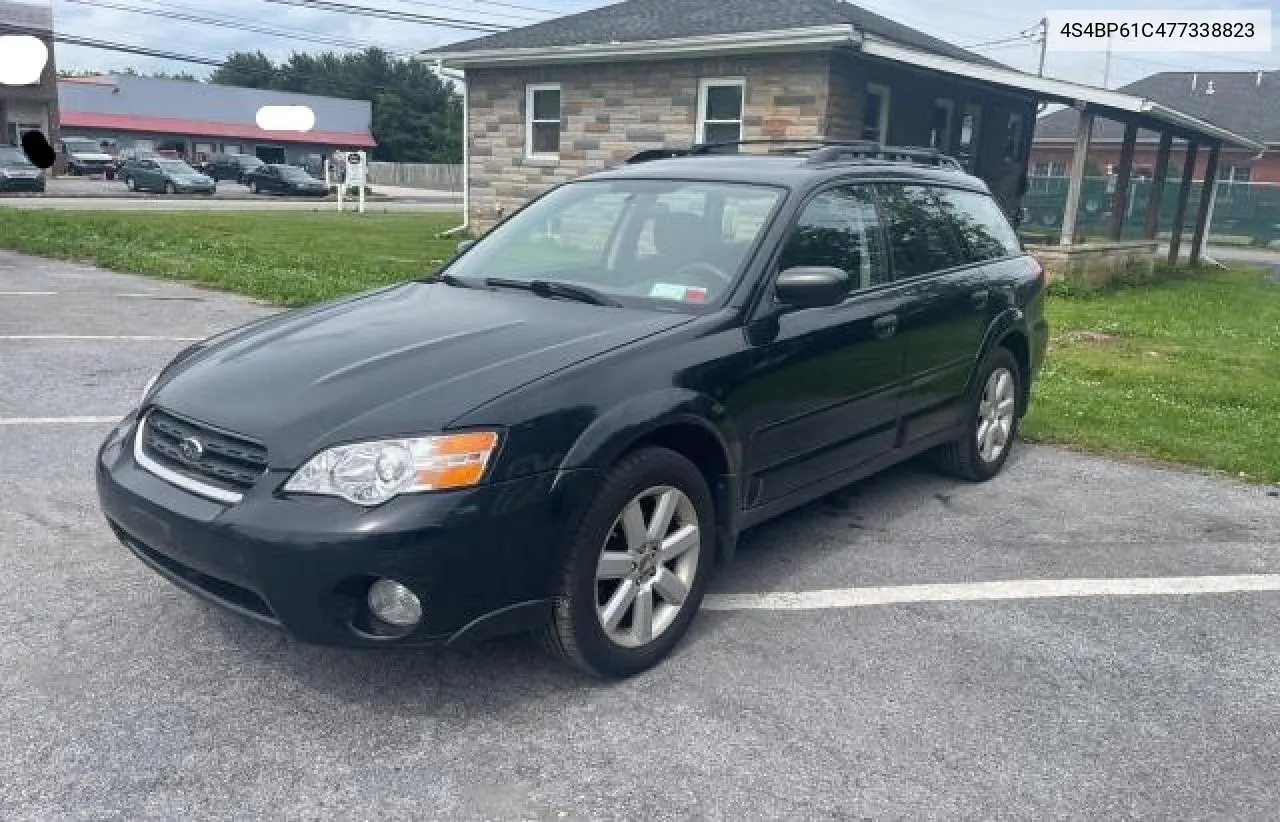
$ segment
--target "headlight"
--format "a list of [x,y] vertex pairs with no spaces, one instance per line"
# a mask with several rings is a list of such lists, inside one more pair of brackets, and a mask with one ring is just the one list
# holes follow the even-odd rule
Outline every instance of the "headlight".
[[316,454],[290,477],[282,490],[289,492],[339,496],[362,506],[376,506],[400,494],[461,488],[475,485],[481,480],[499,438],[496,432],[486,431],[413,438],[380,440],[336,446]]

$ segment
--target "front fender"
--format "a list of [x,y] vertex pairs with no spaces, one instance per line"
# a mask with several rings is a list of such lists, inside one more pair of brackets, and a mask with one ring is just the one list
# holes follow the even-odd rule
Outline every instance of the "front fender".
[[663,428],[675,426],[695,426],[715,440],[725,458],[727,470],[712,478],[711,487],[716,507],[717,531],[717,553],[722,562],[731,559],[736,545],[738,529],[739,487],[738,477],[742,451],[737,429],[721,404],[712,398],[684,388],[671,388],[639,395],[615,406],[599,416],[581,433],[561,463],[560,472],[565,477],[588,471],[602,471],[614,463],[628,450],[647,436]]
[[712,398],[687,389],[670,388],[640,395],[612,407],[595,419],[579,436],[562,461],[561,470],[575,470],[583,468],[604,468],[612,464],[632,445],[650,433],[664,427],[676,425],[695,425],[715,438],[726,457],[730,473],[737,473],[741,451],[735,428],[725,414],[725,409]]

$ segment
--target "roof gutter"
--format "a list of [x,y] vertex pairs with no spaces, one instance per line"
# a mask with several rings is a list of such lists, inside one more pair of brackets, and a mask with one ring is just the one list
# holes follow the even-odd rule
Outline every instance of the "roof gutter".
[[1086,105],[1144,116],[1181,129],[1191,131],[1201,136],[1259,151],[1266,149],[1264,144],[1158,103],[1136,96],[1080,84],[1033,75],[1013,69],[987,66],[908,48],[868,34],[862,38],[861,51],[867,55],[1031,93],[1040,98],[1079,107]]
[[483,49],[453,52],[441,51],[420,53],[419,59],[431,61],[448,68],[462,68],[575,62],[670,59],[675,57],[741,53],[755,53],[774,50],[794,51],[827,49],[843,45],[857,45],[862,38],[853,25],[835,25],[642,41],[583,44],[529,48]]

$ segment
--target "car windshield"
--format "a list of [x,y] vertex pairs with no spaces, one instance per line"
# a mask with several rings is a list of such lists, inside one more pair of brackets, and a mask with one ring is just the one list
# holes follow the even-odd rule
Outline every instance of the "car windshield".
[[284,179],[302,181],[310,181],[314,179],[302,169],[295,167],[280,167],[281,175]]
[[463,284],[480,284],[492,279],[524,283],[548,281],[584,286],[621,303],[684,310],[713,307],[728,294],[785,191],[771,186],[713,182],[630,179],[571,183],[549,193],[494,229],[443,273]]
[[181,160],[163,158],[156,161],[161,168],[167,171],[184,174],[195,174],[198,172],[185,162]]
[[5,146],[0,148],[0,164],[7,165],[30,165],[29,161],[21,150],[14,148]]
[[243,167],[248,168],[256,168],[265,164],[259,159],[255,157],[246,157],[231,158],[232,162],[236,162]]
[[102,153],[102,148],[95,142],[88,140],[64,140],[65,144],[69,151],[83,153]]

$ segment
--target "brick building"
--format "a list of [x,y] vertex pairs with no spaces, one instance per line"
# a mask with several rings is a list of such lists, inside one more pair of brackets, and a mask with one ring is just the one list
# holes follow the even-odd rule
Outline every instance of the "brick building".
[[[1117,91],[1159,102],[1242,135],[1250,136],[1267,145],[1266,153],[1224,146],[1219,162],[1218,179],[1233,182],[1280,182],[1280,72],[1164,72],[1144,78]],[[1041,117],[1037,122],[1031,157],[1031,174],[1038,177],[1065,177],[1069,171],[1079,114],[1069,107]],[[1118,163],[1125,125],[1118,122],[1099,118],[1094,121],[1089,154],[1090,163],[1100,176]],[[1151,131],[1139,130],[1133,160],[1134,175],[1139,178],[1151,175],[1156,161],[1158,135]],[[1208,155],[1202,152],[1198,158],[1194,179],[1202,181]]]
[[[622,161],[639,150],[762,137],[868,139],[899,145],[933,146],[959,158],[972,172],[985,179],[1010,213],[1018,206],[1037,100],[1013,70],[845,2],[826,0],[780,3],[775,0],[633,0],[461,43],[424,57],[466,72],[466,196],[469,225],[478,232],[550,186]],[[996,71],[998,83],[974,77],[982,69]]]

